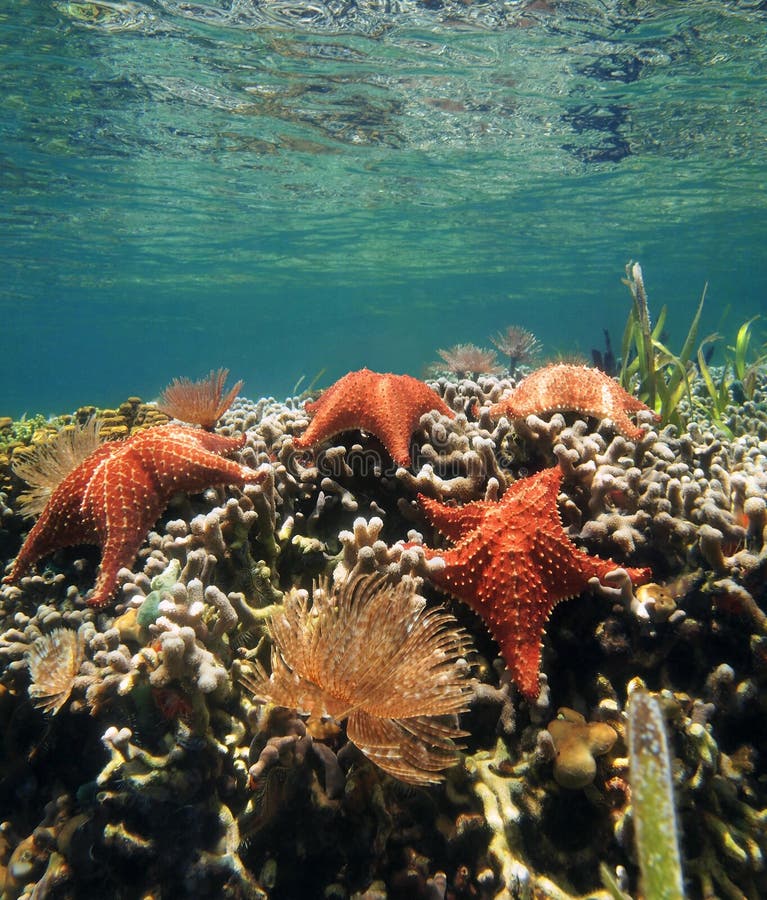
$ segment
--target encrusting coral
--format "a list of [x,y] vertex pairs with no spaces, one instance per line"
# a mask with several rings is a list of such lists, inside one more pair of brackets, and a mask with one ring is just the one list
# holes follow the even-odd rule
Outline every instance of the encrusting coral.
[[557,718],[547,725],[547,730],[552,738],[557,755],[554,762],[554,776],[558,783],[564,787],[572,789],[582,788],[593,782],[596,771],[596,757],[603,755],[610,751],[618,736],[616,732],[609,724],[602,722],[587,722],[582,714],[567,708],[558,709]]

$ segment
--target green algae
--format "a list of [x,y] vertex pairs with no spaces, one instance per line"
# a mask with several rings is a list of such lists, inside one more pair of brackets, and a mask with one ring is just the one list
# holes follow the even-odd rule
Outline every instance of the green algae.
[[181,569],[180,562],[174,558],[163,572],[153,578],[151,582],[152,591],[145,598],[137,612],[137,621],[140,626],[145,628],[155,622],[159,615],[159,607],[163,593],[169,591],[179,579]]

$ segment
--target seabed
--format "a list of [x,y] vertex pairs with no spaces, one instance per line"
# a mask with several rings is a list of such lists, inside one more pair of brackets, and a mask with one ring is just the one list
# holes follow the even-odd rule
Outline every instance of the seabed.
[[[718,425],[689,409],[683,427],[651,423],[636,442],[617,434],[611,422],[566,413],[496,421],[487,413],[513,386],[507,377],[439,378],[430,384],[456,416],[427,412],[413,435],[411,467],[395,466],[374,435],[348,431],[316,450],[297,451],[293,442],[309,422],[301,399],[236,399],[217,425],[218,433],[246,438],[239,462],[266,474],[260,483],[175,497],[149,534],[132,566],[122,570],[113,602],[101,610],[86,605],[100,559],[96,547],[60,550],[0,592],[0,850],[2,898],[236,898],[548,898],[644,896],[636,803],[650,779],[641,741],[664,732],[669,755],[653,754],[673,795],[667,840],[677,841],[686,897],[766,897],[767,618],[764,611],[767,558],[767,375],[761,370],[751,398],[726,408]],[[266,679],[273,660],[269,625],[296,590],[378,573],[409,582],[428,609],[443,604],[467,638],[465,713],[443,720],[456,731],[454,761],[437,784],[415,784],[390,775],[346,737],[345,722],[261,702],[247,685],[260,666]],[[615,560],[616,577],[558,605],[545,628],[539,697],[526,700],[515,686],[481,618],[434,587],[420,546],[447,547],[415,501],[419,492],[451,506],[498,499],[516,478],[556,465],[565,473],[558,505],[566,536],[587,553]],[[154,406],[133,398],[114,411],[82,410],[58,421],[3,422],[0,473],[0,550],[6,565],[14,559],[31,524],[18,510],[24,484],[11,467],[20,450],[96,413],[104,435],[119,438],[167,420]],[[661,719],[636,715],[632,734],[627,724],[634,693],[655,703]],[[650,567],[652,582],[638,588],[619,573],[626,567]],[[352,636],[360,647],[372,647],[381,621]]]

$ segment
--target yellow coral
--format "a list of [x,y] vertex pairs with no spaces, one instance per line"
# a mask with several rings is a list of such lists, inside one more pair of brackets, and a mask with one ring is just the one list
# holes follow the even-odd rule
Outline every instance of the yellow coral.
[[600,722],[587,722],[581,714],[571,709],[564,707],[558,710],[557,718],[548,724],[547,729],[553,740],[557,753],[554,765],[554,778],[561,786],[571,789],[580,789],[593,782],[596,772],[596,764],[595,757],[606,754],[613,746],[617,738],[617,733],[610,725]]

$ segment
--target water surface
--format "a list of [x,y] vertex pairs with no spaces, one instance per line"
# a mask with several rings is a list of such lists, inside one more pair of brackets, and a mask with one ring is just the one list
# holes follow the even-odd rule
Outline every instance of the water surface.
[[132,393],[151,399],[175,375],[198,377],[221,365],[229,367],[250,396],[290,394],[299,378],[325,369],[323,384],[359,366],[418,375],[440,348],[467,341],[487,345],[489,335],[512,322],[534,330],[548,352],[591,352],[607,327],[618,342],[630,299],[620,280],[628,260],[640,259],[653,308],[669,304],[669,341],[679,343],[706,281],[709,285],[704,333],[719,328],[730,340],[744,318],[766,310],[767,4],[754,2],[301,3],[213,2],[75,3],[16,0],[0,10],[0,237],[2,241],[0,414],[65,412],[85,403],[113,406]]

